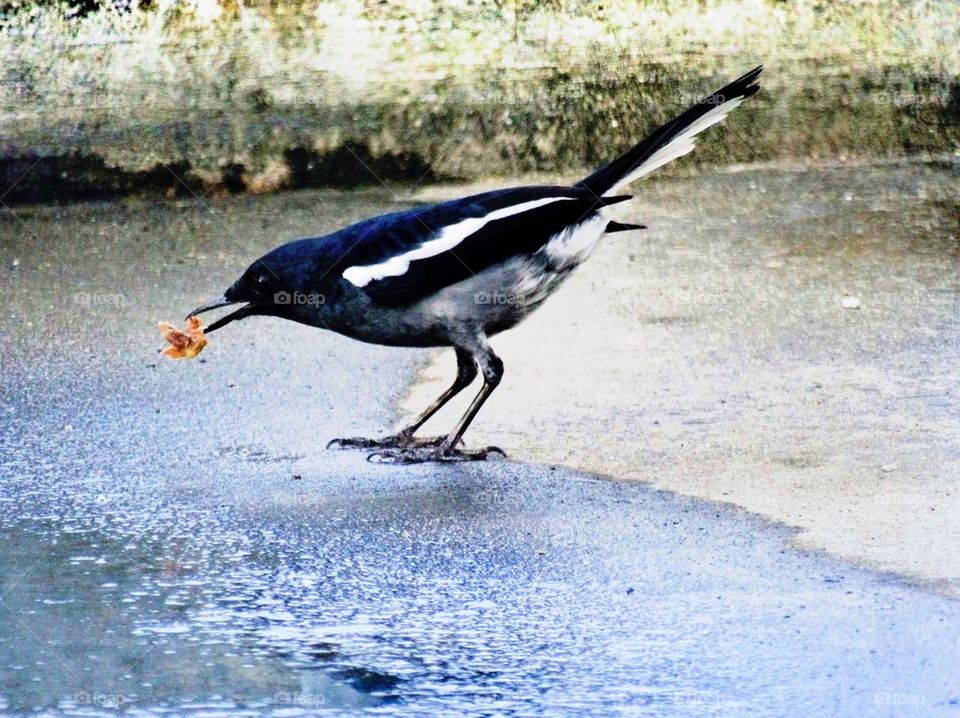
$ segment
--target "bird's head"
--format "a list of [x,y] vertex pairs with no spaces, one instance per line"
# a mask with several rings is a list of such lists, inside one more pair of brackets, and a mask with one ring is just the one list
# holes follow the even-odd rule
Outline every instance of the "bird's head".
[[239,308],[216,320],[204,330],[209,333],[233,321],[251,316],[275,316],[307,323],[316,323],[310,319],[320,315],[325,299],[321,293],[305,291],[302,279],[303,265],[294,252],[288,250],[289,245],[284,245],[253,262],[244,272],[222,295],[212,298],[188,314],[188,318],[217,308],[241,304]]

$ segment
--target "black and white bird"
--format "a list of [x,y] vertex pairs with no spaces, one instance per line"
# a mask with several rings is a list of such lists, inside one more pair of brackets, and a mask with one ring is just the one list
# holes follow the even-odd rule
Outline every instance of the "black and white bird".
[[[368,459],[390,462],[445,461],[484,459],[496,448],[468,451],[460,446],[463,434],[503,376],[504,366],[490,345],[491,337],[518,324],[544,301],[587,258],[605,234],[643,228],[609,219],[605,208],[631,198],[620,192],[625,186],[693,149],[696,135],[719,122],[759,88],[760,66],[685,111],[610,163],[571,186],[530,186],[493,191],[364,220],[329,235],[291,241],[258,258],[223,295],[194,310],[188,317],[222,306],[243,303],[238,309],[209,325],[208,334],[237,319],[258,315],[275,316],[326,329],[369,343],[409,347],[453,347],[459,365],[454,383],[402,431],[380,439],[338,439],[328,446],[375,449]],[[414,434],[428,419],[476,378],[479,368],[484,384],[450,434],[432,439],[417,439]]]

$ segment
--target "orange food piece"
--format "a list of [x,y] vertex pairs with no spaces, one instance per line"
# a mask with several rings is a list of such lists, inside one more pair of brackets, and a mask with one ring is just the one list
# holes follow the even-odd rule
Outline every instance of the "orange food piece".
[[208,342],[204,335],[203,326],[200,319],[195,316],[188,319],[184,330],[180,330],[167,322],[159,322],[160,333],[170,345],[161,353],[172,359],[179,359],[184,358],[191,359],[195,357],[201,352]]

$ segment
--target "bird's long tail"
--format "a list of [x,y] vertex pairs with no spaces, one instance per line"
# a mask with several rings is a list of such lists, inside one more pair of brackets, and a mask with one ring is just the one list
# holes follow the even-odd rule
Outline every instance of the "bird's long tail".
[[618,158],[579,182],[576,186],[588,189],[599,197],[613,194],[625,185],[649,173],[659,167],[690,152],[694,147],[696,135],[722,120],[745,99],[758,91],[760,86],[756,82],[763,69],[761,65],[717,91],[658,129]]

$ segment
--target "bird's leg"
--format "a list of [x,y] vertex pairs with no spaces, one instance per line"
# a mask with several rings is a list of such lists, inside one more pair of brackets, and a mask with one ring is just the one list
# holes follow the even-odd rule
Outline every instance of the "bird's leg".
[[484,380],[483,385],[463,416],[449,435],[433,446],[386,447],[368,456],[368,460],[380,463],[418,463],[428,461],[461,461],[484,460],[493,452],[505,456],[504,452],[497,447],[492,446],[477,450],[456,449],[463,435],[482,406],[502,380],[504,369],[503,364],[483,337],[478,353],[474,354],[483,374]]
[[439,410],[473,381],[478,373],[477,364],[471,353],[456,346],[457,368],[457,375],[452,385],[433,402],[409,425],[396,434],[376,439],[358,437],[333,440],[327,444],[328,449],[343,449],[347,448],[378,449],[414,447],[438,447],[446,440],[446,436],[418,439],[414,437],[414,433]]
[[[502,361],[491,350],[484,367],[484,384],[453,431],[443,441],[438,448],[441,453],[448,453],[456,450],[456,446],[482,406],[502,380],[504,370]],[[500,449],[495,450],[502,453]]]
[[398,436],[408,437],[411,441],[418,445],[439,446],[447,438],[442,436],[419,440],[413,439],[413,434],[438,411],[472,382],[478,374],[477,362],[469,352],[456,346],[457,366],[457,375],[453,384],[421,413],[411,424],[399,432]]

